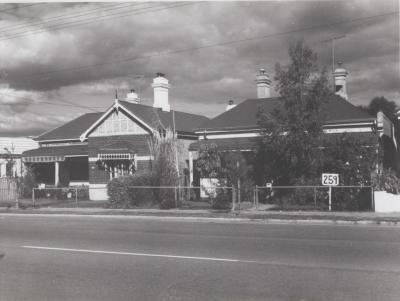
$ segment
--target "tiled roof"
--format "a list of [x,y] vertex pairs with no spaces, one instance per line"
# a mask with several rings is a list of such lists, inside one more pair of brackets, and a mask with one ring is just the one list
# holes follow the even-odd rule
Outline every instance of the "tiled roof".
[[89,113],[82,115],[75,119],[67,123],[56,128],[46,132],[35,138],[35,140],[39,141],[54,140],[64,140],[71,139],[78,140],[81,134],[85,132],[103,113]]
[[[189,151],[198,151],[202,145],[207,145],[216,144],[219,151],[240,150],[253,150],[257,149],[259,143],[262,137],[239,137],[241,138],[218,139],[214,139],[200,140],[193,143],[189,145]],[[353,132],[345,133],[346,137],[354,137],[358,139],[356,140],[362,141],[365,145],[369,146],[377,144],[377,135],[371,132],[359,132],[355,133]],[[334,133],[332,134],[328,134],[323,138],[326,139],[341,137],[344,133]]]
[[[213,129],[213,130],[257,128],[257,114],[261,108],[265,113],[272,113],[275,108],[277,108],[282,100],[278,97],[273,98],[253,99],[246,100],[235,107],[202,124],[197,130],[203,130],[205,129],[209,130]],[[325,116],[326,123],[354,122],[364,120],[372,120],[374,117],[370,115],[366,112],[340,97],[335,95],[327,99],[322,104],[322,109]]]
[[[82,134],[92,126],[105,112],[101,112],[99,113],[87,113],[61,126],[46,132],[34,139],[38,141],[73,140],[78,140]],[[169,127],[173,128],[173,111],[167,112],[161,110],[150,106],[123,101],[119,101],[123,106],[147,124],[155,128],[160,124],[165,128]],[[174,113],[176,130],[183,132],[191,132],[201,124],[209,120],[207,117],[199,115],[175,111]]]
[[88,146],[86,145],[79,144],[77,145],[58,146],[46,147],[42,147],[35,149],[30,150],[23,152],[23,156],[25,157],[44,156],[87,156],[88,154]]
[[190,151],[194,151],[199,150],[201,145],[207,145],[216,144],[218,149],[222,151],[237,150],[253,150],[257,148],[260,138],[252,137],[254,138],[248,138],[242,137],[240,138],[218,139],[213,139],[201,140],[190,144],[189,149]]
[[173,128],[173,118],[175,118],[175,127],[177,131],[188,132],[192,132],[196,128],[197,128],[203,123],[210,120],[206,117],[201,115],[192,114],[178,111],[171,110],[170,112],[163,111],[160,109],[145,105],[132,103],[124,101],[119,101],[121,105],[122,105],[146,123],[152,127],[156,127],[160,124],[165,128],[169,127]]

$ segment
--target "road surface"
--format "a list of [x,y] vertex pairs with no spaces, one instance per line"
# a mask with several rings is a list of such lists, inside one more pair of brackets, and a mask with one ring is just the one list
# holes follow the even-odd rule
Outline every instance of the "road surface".
[[354,300],[400,300],[400,227],[278,224],[213,223],[190,221],[167,221],[159,219],[82,217],[56,217],[0,216],[0,300],[41,300],[200,300],[271,300],[276,301],[335,300],[339,301]]

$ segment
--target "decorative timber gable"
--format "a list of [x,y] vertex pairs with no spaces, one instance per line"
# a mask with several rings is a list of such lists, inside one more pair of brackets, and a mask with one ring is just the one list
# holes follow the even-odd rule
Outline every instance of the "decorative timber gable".
[[143,135],[151,133],[155,130],[132,112],[119,103],[120,102],[116,99],[115,103],[95,122],[80,136],[80,140],[83,141],[89,137],[103,136],[124,135]]
[[118,112],[114,110],[111,114],[96,127],[88,136],[91,137],[107,136],[124,135],[145,135],[149,133],[141,126],[135,122],[129,117],[121,111]]

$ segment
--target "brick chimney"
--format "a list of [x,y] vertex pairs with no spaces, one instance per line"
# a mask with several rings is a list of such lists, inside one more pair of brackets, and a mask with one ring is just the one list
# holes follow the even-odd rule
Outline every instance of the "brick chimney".
[[268,98],[270,97],[270,93],[271,81],[268,75],[266,74],[264,69],[260,69],[260,73],[256,76],[257,94],[257,98]]
[[167,78],[165,78],[165,74],[161,73],[157,73],[157,75],[153,80],[152,86],[154,90],[154,100],[153,107],[163,109],[161,110],[170,112],[169,97],[169,90],[170,86]]

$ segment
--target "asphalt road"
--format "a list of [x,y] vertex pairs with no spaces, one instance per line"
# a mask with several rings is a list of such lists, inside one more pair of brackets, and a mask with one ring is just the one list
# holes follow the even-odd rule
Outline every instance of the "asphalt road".
[[340,301],[353,300],[400,300],[400,227],[321,225],[214,223],[187,221],[170,221],[129,218],[71,217],[21,217],[0,216],[0,300],[108,300],[271,300],[275,301],[336,300]]

